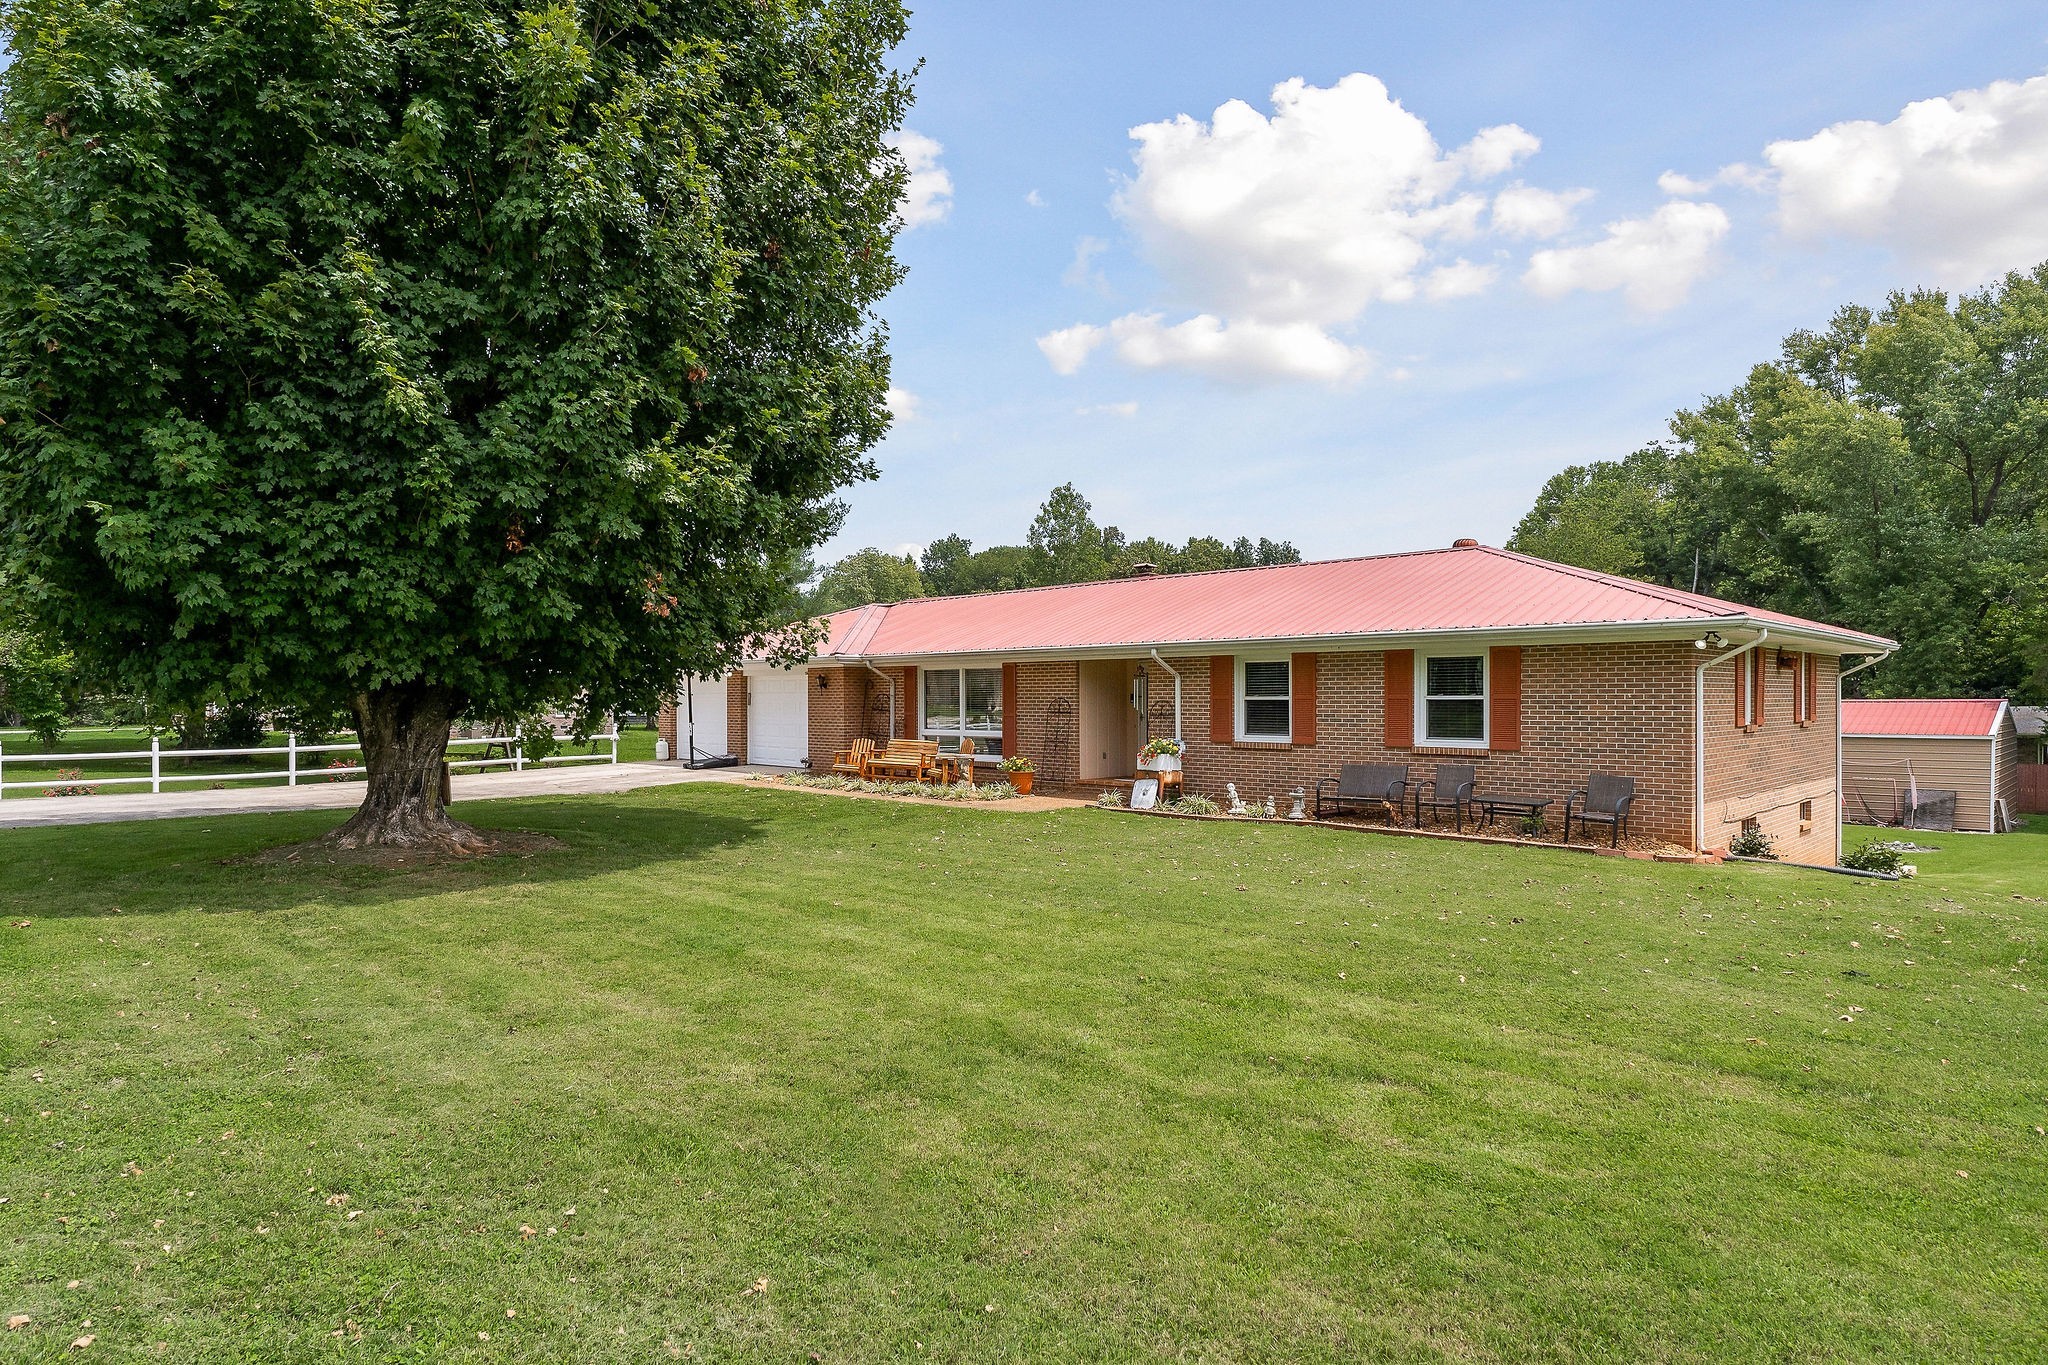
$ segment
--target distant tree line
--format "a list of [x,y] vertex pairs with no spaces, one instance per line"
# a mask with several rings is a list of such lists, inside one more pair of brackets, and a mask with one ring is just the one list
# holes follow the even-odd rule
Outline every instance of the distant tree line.
[[1164,574],[1301,562],[1301,552],[1289,542],[1241,537],[1231,542],[1202,535],[1178,544],[1152,536],[1130,541],[1118,527],[1097,525],[1090,503],[1069,483],[1051,491],[1032,522],[1024,544],[991,546],[977,551],[966,537],[951,533],[930,542],[921,556],[895,555],[869,546],[819,570],[801,595],[801,610],[815,614],[878,602],[1086,582],[1125,576],[1138,564],[1148,563]]
[[1931,290],[1893,293],[1882,310],[1844,306],[1825,330],[1793,332],[1776,362],[1757,365],[1733,391],[1673,416],[1669,438],[1620,459],[1567,468],[1548,482],[1508,543],[1522,552],[1882,634],[1902,642],[1896,657],[1858,677],[1868,695],[1977,695],[2048,701],[2048,264],[1959,298]]

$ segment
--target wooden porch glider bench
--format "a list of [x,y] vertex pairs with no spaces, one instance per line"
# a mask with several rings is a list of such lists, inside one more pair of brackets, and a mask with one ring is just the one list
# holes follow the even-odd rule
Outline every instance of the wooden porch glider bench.
[[884,778],[920,782],[939,776],[939,741],[892,739],[879,751],[871,753],[866,759],[863,776],[872,780]]

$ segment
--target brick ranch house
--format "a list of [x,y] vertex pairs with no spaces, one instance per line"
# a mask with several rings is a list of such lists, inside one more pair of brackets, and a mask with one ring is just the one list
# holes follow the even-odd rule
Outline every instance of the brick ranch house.
[[[1180,736],[1188,790],[1219,795],[1230,781],[1249,799],[1311,785],[1346,762],[1405,762],[1419,781],[1438,761],[1476,764],[1479,790],[1565,798],[1597,770],[1636,778],[1635,832],[1691,848],[1717,848],[1753,820],[1790,860],[1832,862],[1839,856],[1838,682],[1847,656],[1883,656],[1893,642],[1833,626],[1549,562],[1464,540],[1445,550],[1181,575],[1136,574],[1120,580],[859,607],[828,618],[829,636],[805,669],[750,664],[727,680],[693,681],[689,701],[701,751],[728,751],[755,765],[823,766],[856,737],[925,736],[953,750],[970,738],[980,754],[1030,756],[1044,785],[1080,788],[1133,775],[1137,750],[1151,737]],[[674,707],[663,713],[662,733],[676,752]]]

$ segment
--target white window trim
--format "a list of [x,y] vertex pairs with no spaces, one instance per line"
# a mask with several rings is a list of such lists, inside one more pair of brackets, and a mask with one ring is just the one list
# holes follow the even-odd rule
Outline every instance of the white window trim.
[[[1234,730],[1238,742],[1257,744],[1289,744],[1293,743],[1292,720],[1295,681],[1291,654],[1260,654],[1239,656],[1235,660]],[[1286,664],[1288,672],[1288,688],[1285,699],[1288,707],[1288,726],[1284,734],[1249,734],[1246,729],[1246,696],[1245,667],[1247,663],[1276,663]],[[1280,698],[1263,696],[1258,700],[1276,700]]]
[[[921,739],[971,739],[976,743],[976,759],[1001,758],[1002,728],[987,730],[970,728],[966,725],[967,693],[966,673],[972,671],[990,671],[998,673],[998,686],[1000,690],[1000,664],[974,664],[941,668],[919,669],[917,681],[918,733]],[[956,673],[959,687],[960,724],[951,728],[935,727],[929,724],[926,714],[925,678],[931,673]],[[998,706],[1003,701],[998,691]]]
[[[1417,650],[1415,658],[1413,734],[1417,746],[1431,749],[1442,748],[1485,750],[1490,747],[1491,729],[1491,663],[1489,650],[1485,648],[1460,648],[1426,652]],[[1428,664],[1431,658],[1473,658],[1480,658],[1482,675],[1481,710],[1481,735],[1478,739],[1432,737],[1428,728]]]

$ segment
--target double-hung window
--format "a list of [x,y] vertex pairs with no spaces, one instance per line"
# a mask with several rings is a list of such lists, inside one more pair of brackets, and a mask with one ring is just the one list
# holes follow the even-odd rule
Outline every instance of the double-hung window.
[[1422,676],[1419,692],[1422,742],[1429,745],[1480,748],[1487,743],[1487,656],[1483,654],[1427,655],[1420,660]]
[[1287,743],[1291,741],[1292,691],[1291,659],[1281,658],[1265,660],[1247,659],[1239,663],[1239,740],[1255,742]]
[[925,739],[938,741],[943,752],[959,752],[962,740],[972,740],[978,755],[1000,755],[1003,729],[1001,668],[930,668],[922,670],[920,733]]

